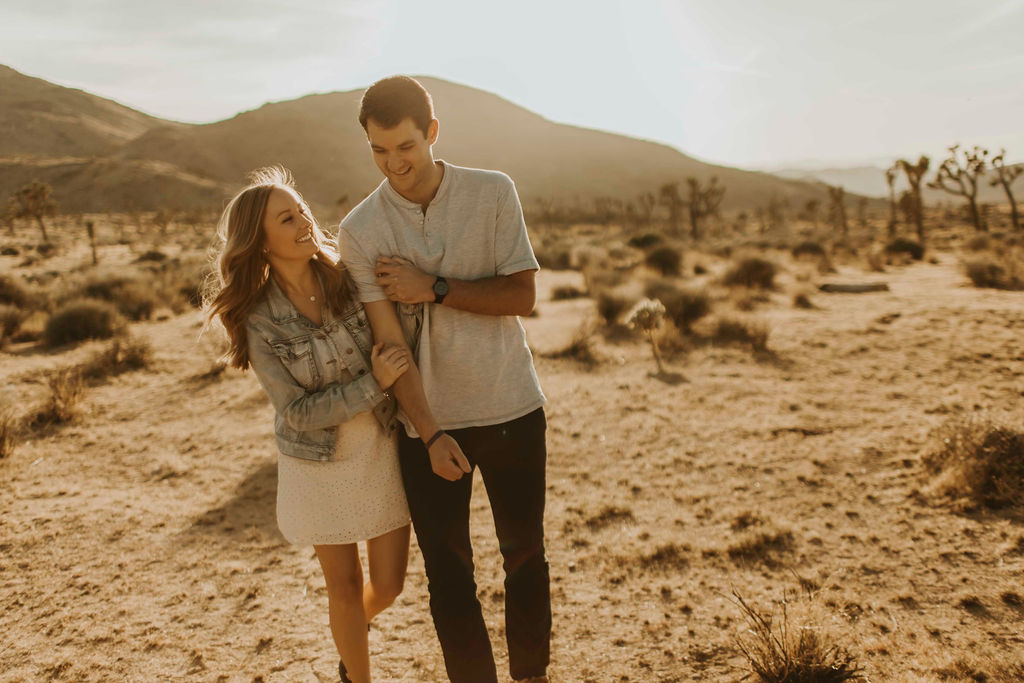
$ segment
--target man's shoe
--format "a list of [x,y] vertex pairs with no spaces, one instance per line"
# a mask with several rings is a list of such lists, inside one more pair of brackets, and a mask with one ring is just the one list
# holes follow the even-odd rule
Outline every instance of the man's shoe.
[[339,660],[339,674],[341,683],[352,683],[351,679],[347,675],[347,670],[342,660]]

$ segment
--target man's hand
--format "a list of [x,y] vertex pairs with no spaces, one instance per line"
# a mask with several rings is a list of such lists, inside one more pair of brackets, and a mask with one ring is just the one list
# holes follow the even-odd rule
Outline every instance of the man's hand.
[[426,303],[433,302],[435,297],[433,287],[436,277],[423,272],[409,261],[400,257],[379,256],[375,268],[378,283],[384,290],[389,300],[406,304]]
[[466,473],[471,473],[471,467],[456,440],[448,434],[444,434],[433,443],[428,451],[432,468],[435,474],[449,481],[457,481]]

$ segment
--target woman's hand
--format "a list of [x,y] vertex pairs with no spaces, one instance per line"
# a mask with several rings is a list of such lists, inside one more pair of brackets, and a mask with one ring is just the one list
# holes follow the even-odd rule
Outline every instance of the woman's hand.
[[408,351],[405,347],[394,345],[387,345],[382,342],[378,342],[372,347],[371,354],[372,373],[382,390],[386,390],[392,386],[396,380],[408,370],[411,362]]

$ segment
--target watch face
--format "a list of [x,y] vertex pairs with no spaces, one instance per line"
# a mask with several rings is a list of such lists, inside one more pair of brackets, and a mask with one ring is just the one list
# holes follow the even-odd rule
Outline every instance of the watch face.
[[433,289],[434,293],[439,296],[444,296],[448,293],[449,289],[448,283],[444,280],[439,280],[434,282]]

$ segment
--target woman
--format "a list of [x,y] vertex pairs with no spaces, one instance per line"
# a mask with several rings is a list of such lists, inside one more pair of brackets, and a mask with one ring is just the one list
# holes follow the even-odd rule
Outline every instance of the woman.
[[[277,521],[282,534],[291,544],[313,545],[325,578],[332,635],[342,660],[338,668],[343,681],[370,681],[367,623],[396,599],[402,589],[408,560],[410,518],[400,476],[395,438],[396,403],[386,390],[410,367],[406,349],[372,344],[370,327],[350,279],[293,184],[289,171],[266,167],[251,174],[251,184],[233,197],[220,219],[219,289],[206,306],[210,320],[219,319],[229,336],[231,365],[241,369],[252,368],[275,408],[275,433],[278,451]],[[357,542],[365,539],[370,577],[364,587]]]

